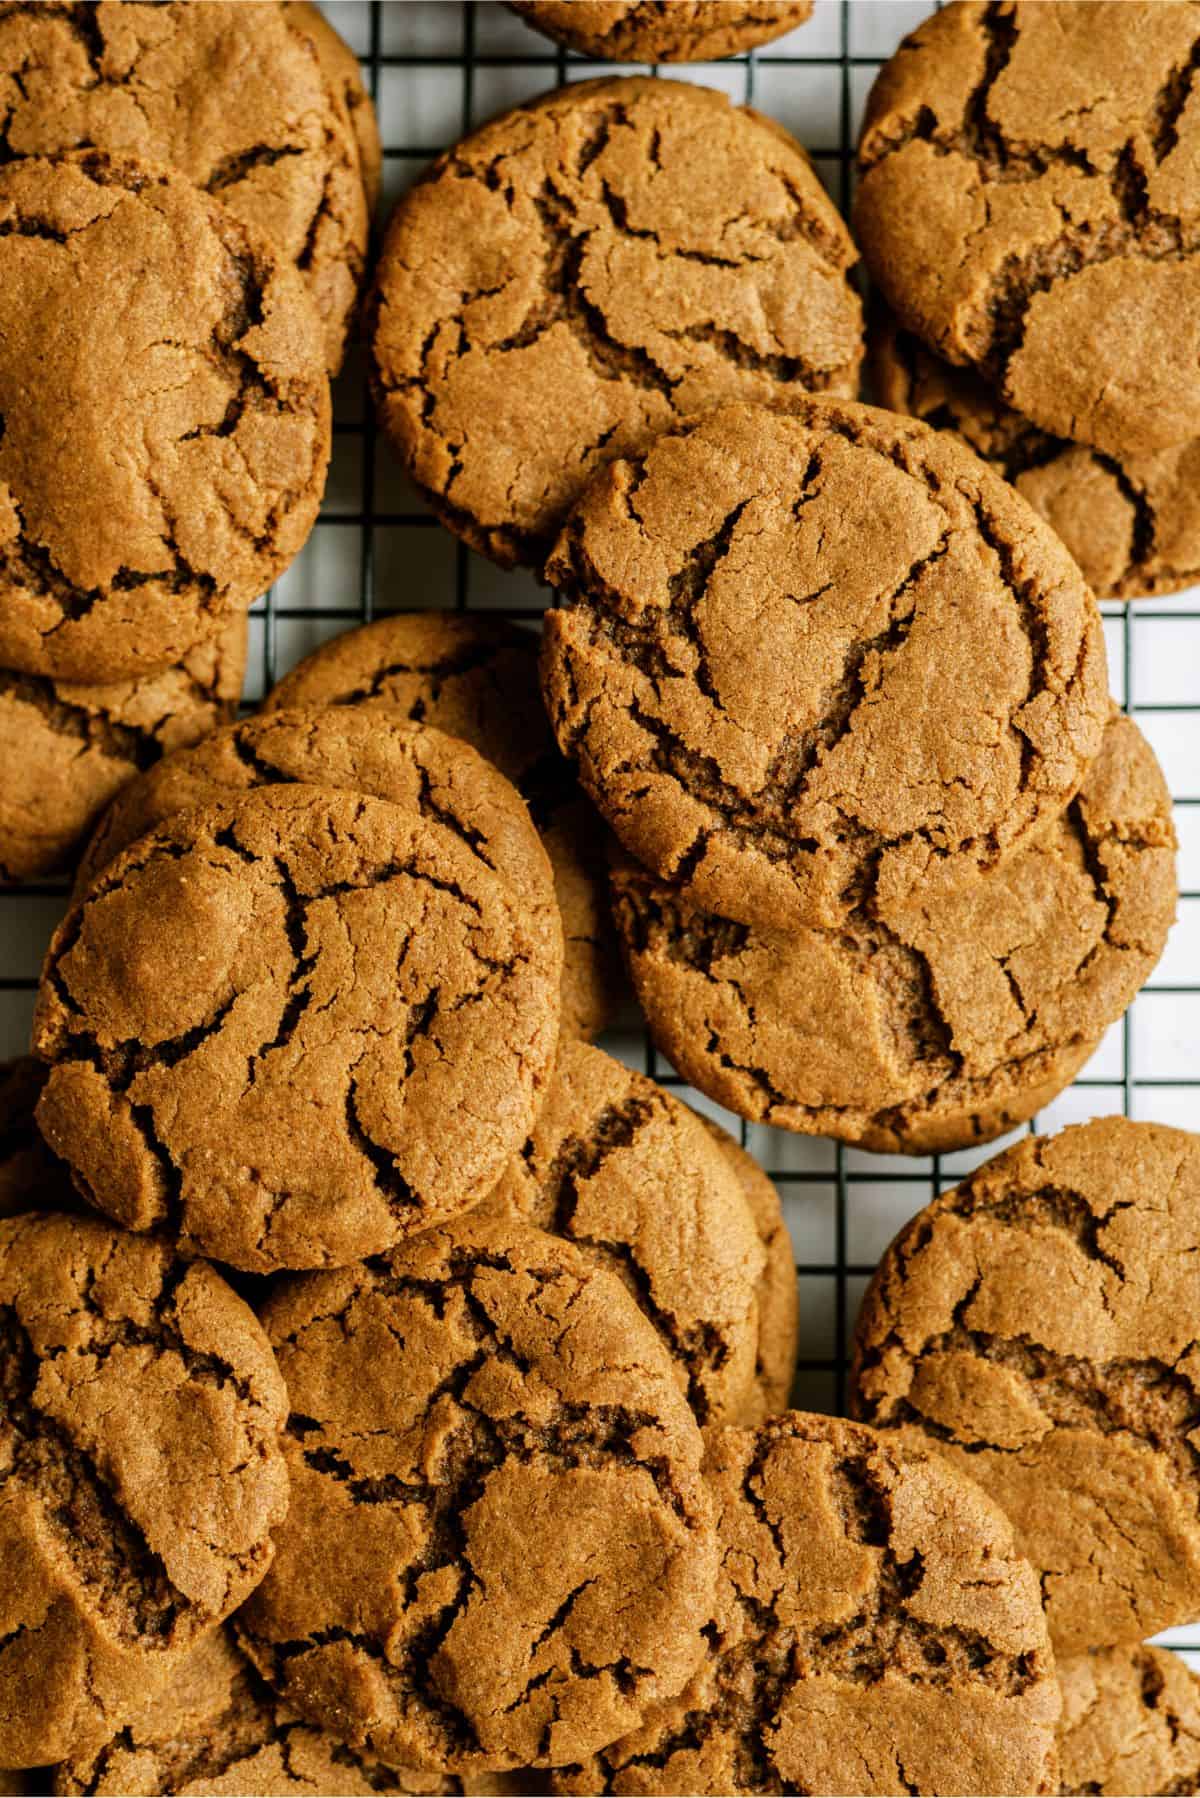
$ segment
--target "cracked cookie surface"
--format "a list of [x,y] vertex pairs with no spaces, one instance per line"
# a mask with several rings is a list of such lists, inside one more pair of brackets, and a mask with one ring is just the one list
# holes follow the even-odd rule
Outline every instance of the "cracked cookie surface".
[[880,307],[869,332],[871,372],[877,399],[889,409],[922,419],[937,428],[955,430],[1044,517],[1065,544],[1098,598],[1128,599],[1173,592],[1200,581],[1200,438],[1161,451],[1116,456],[1051,435],[1005,404],[976,372],[943,362]]
[[[382,170],[382,143],[375,107],[363,80],[361,66],[357,57],[324,13],[310,0],[284,0],[284,14],[291,29],[301,32],[311,40],[327,82],[344,106],[356,143],[360,176],[365,196],[368,223],[376,208],[380,194]],[[364,228],[358,254],[352,272],[359,277],[367,233]]]
[[193,743],[233,716],[242,689],[246,660],[247,620],[240,614],[231,619],[218,638],[195,647],[178,666],[160,673],[108,684],[72,683],[0,671],[0,764],[6,775],[0,800],[0,880],[19,881],[55,873],[73,865],[94,823],[111,800],[166,753]]
[[688,1108],[653,1082],[587,1044],[563,1043],[555,1074],[530,1136],[474,1216],[525,1223],[562,1237],[621,1280],[659,1335],[675,1367],[676,1381],[702,1424],[745,1420],[764,1404],[758,1384],[759,1347],[764,1325],[759,1296],[766,1274],[766,1253],[738,1171]]
[[693,906],[675,889],[624,857],[612,867],[614,912],[635,989],[656,1044],[692,1085],[751,1121],[842,1139],[883,1153],[942,1153],[990,1140],[1032,1116],[1070,1081],[1146,980],[1162,952],[1176,909],[1175,837],[1166,780],[1133,720],[1114,713],[1082,789],[1056,825],[993,872],[965,886],[939,882],[937,868],[905,902],[854,914],[838,929],[773,930],[743,925]]
[[997,1506],[931,1454],[899,1452],[889,1440],[852,1423],[789,1411],[753,1431],[729,1428],[709,1432],[705,1470],[716,1505],[720,1560],[716,1620],[701,1667],[677,1699],[650,1707],[640,1727],[585,1765],[553,1774],[552,1789],[562,1793],[677,1794],[1058,1792],[1054,1731],[1060,1700],[1035,1578]]
[[501,564],[541,563],[564,516],[592,473],[614,457],[642,451],[659,431],[729,398],[764,400],[800,387],[853,394],[861,358],[861,307],[846,275],[857,252],[802,149],[777,125],[689,83],[626,78],[573,84],[501,117],[450,150],[400,203],[390,223],[367,314],[379,419],[409,473],[448,526]]
[[108,1738],[199,1637],[231,1613],[263,1576],[273,1555],[269,1535],[287,1509],[287,1477],[280,1435],[288,1411],[286,1394],[266,1338],[252,1313],[210,1266],[176,1260],[163,1245],[84,1219],[26,1216],[0,1221],[0,1762],[38,1766]]
[[857,1414],[908,1442],[924,1440],[987,1490],[1006,1509],[1020,1546],[1040,1575],[1051,1634],[1061,1655],[1135,1640],[1195,1617],[1200,1605],[1200,1374],[1195,1332],[1197,1281],[1193,1253],[1200,1229],[1200,1136],[1114,1116],[1019,1143],[917,1214],[881,1261],[858,1318],[852,1385]]
[[330,403],[317,320],[298,277],[267,242],[174,171],[90,152],[53,161],[30,159],[0,169],[0,661],[23,672],[90,683],[152,673],[180,662],[195,645],[218,634],[234,611],[245,610],[300,549],[316,516],[330,448]]
[[333,638],[292,669],[267,696],[262,710],[315,705],[388,705],[470,744],[515,785],[529,808],[551,862],[565,939],[561,1026],[564,1035],[590,1040],[609,1020],[622,977],[606,897],[604,829],[556,747],[546,721],[538,687],[536,638],[502,619],[428,611],[385,618]]
[[53,1065],[36,1117],[87,1198],[129,1229],[166,1231],[191,1253],[206,1253],[252,1273],[350,1262],[469,1207],[485,1196],[529,1130],[554,1058],[561,954],[502,881],[447,825],[378,799],[296,784],[261,789],[229,803],[174,815],[104,868],[56,933],[46,959],[35,1018],[35,1050]]
[[861,172],[854,227],[872,275],[903,323],[948,360],[978,368],[1011,406],[1057,436],[1093,444],[1118,458],[1167,448],[1200,435],[1200,189],[1194,175],[1200,150],[1200,5],[1113,0],[1092,4],[1018,3],[953,4],[928,19],[886,63],[869,98],[859,149]]
[[809,19],[813,0],[512,0],[512,9],[542,33],[572,49],[614,62],[690,62],[729,56],[773,40]]
[[368,223],[359,152],[342,92],[310,22],[272,3],[234,6],[191,0],[148,7],[104,1],[100,4],[0,4],[0,153],[39,158],[85,147],[172,167],[227,206],[243,223],[270,241],[303,282],[321,319],[322,355],[334,373],[339,368],[365,265]]
[[1063,1698],[1060,1744],[1063,1798],[1095,1794],[1112,1795],[1151,1793],[1194,1794],[1200,1791],[1200,1679],[1177,1654],[1148,1645],[1103,1649],[1057,1663]]
[[659,1337],[618,1281],[564,1242],[522,1225],[464,1221],[358,1267],[292,1279],[271,1296],[264,1317],[293,1405],[286,1440],[293,1496],[272,1573],[238,1617],[241,1643],[276,1690],[316,1724],[332,1720],[353,1746],[398,1765],[464,1773],[564,1762],[590,1752],[634,1725],[651,1695],[677,1693],[699,1663],[714,1596],[716,1548],[710,1501],[701,1476],[702,1440]]
[[77,1211],[81,1206],[66,1167],[52,1154],[35,1121],[36,1106],[48,1074],[45,1064],[29,1056],[0,1061],[0,1219],[31,1211]]
[[696,903],[749,924],[838,926],[858,907],[892,902],[932,880],[961,880],[994,867],[1046,827],[1074,796],[1099,743],[1108,706],[1103,638],[1096,604],[1068,554],[1035,512],[954,438],[870,407],[800,396],[784,410],[728,405],[599,474],[570,516],[546,569],[563,605],[546,616],[542,665],[545,700],[560,746],[577,761],[582,782],[632,854]]

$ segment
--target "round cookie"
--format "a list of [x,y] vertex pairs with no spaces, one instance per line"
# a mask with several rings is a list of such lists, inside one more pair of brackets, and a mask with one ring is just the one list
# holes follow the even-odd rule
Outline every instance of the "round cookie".
[[34,1018],[34,1050],[53,1065],[36,1118],[88,1200],[130,1229],[165,1231],[185,1248],[257,1273],[354,1261],[467,1208],[487,1194],[531,1125],[554,1059],[561,958],[556,945],[484,860],[447,825],[375,798],[298,784],[261,789],[232,802],[174,815],[108,864],[59,928],[48,952]]
[[360,177],[365,195],[368,221],[378,206],[382,176],[382,145],[376,109],[364,83],[358,58],[318,6],[309,0],[283,0],[285,16],[289,25],[311,41],[327,83],[340,100],[348,117],[357,148]]
[[897,1452],[894,1444],[853,1423],[790,1411],[755,1430],[728,1428],[709,1433],[705,1471],[715,1499],[721,1560],[716,1617],[704,1663],[678,1698],[650,1706],[641,1725],[586,1765],[563,1770],[551,1779],[556,1792],[743,1795],[775,1793],[1057,1793],[1055,1729],[1060,1697],[1035,1578],[998,1507],[932,1454]]
[[1053,827],[990,874],[962,887],[942,880],[939,864],[904,902],[855,912],[840,928],[756,929],[700,910],[628,859],[613,867],[614,912],[635,989],[656,1044],[693,1086],[752,1121],[851,1142],[882,1153],[929,1154],[984,1143],[1028,1119],[1069,1083],[1148,977],[1162,952],[1176,910],[1175,838],[1167,786],[1151,749],[1132,720],[1115,712],[1079,794]]
[[734,1170],[756,1225],[766,1258],[758,1289],[759,1334],[755,1388],[742,1421],[752,1425],[786,1408],[795,1376],[799,1329],[799,1296],[793,1247],[775,1185],[756,1161],[731,1134],[713,1120],[696,1113]]
[[885,1254],[863,1303],[856,1330],[853,1387],[857,1415],[910,1441],[926,1440],[1003,1505],[1023,1550],[1040,1573],[1051,1634],[1061,1655],[1134,1640],[1200,1614],[1200,1460],[1194,1440],[1200,1407],[1200,1374],[1194,1340],[1197,1278],[1190,1252],[1200,1231],[1200,1136],[1112,1116],[1045,1138],[1025,1138],[918,1213]]
[[1102,628],[1094,599],[1055,535],[1019,497],[953,437],[866,406],[798,396],[785,411],[731,404],[599,475],[570,516],[546,569],[563,605],[546,616],[542,666],[546,705],[561,748],[578,762],[582,783],[633,855],[695,903],[741,921],[793,930],[803,924],[839,927],[861,906],[894,902],[936,879],[956,882],[994,867],[1044,829],[1073,798],[1098,747],[1109,704]]
[[876,398],[889,409],[922,419],[936,427],[955,430],[1048,521],[1071,553],[1098,598],[1127,599],[1173,592],[1200,581],[1200,437],[1165,450],[1117,457],[1048,434],[1002,402],[973,370],[956,368],[938,358],[880,307],[869,336],[871,372]]
[[149,7],[104,1],[90,6],[5,4],[0,9],[0,109],[9,155],[41,158],[84,147],[170,166],[226,205],[240,221],[271,242],[304,282],[320,317],[324,356],[332,373],[339,368],[365,265],[368,222],[359,152],[346,108],[346,77],[333,68],[317,27],[272,3],[236,5],[187,0]]
[[503,565],[541,564],[566,513],[593,473],[615,457],[639,453],[662,431],[726,399],[767,400],[801,387],[854,394],[862,352],[860,303],[847,277],[857,252],[802,149],[780,127],[708,89],[666,80],[622,78],[572,84],[498,118],[447,152],[401,201],[392,215],[367,312],[379,420],[408,472],[448,528]]
[[1200,1679],[1176,1654],[1147,1644],[1131,1648],[1108,1648],[1058,1662],[1058,1674],[1063,1695],[1063,1715],[1060,1727],[1061,1792],[1066,1795],[1163,1793],[1192,1794],[1200,1793]]
[[[161,671],[222,630],[232,612],[246,609],[299,551],[317,514],[329,454],[330,404],[317,320],[298,276],[267,242],[179,174],[136,162],[89,153],[55,162],[33,159],[0,167],[0,542],[0,663],[23,672],[91,684]],[[53,380],[30,376],[53,362]]]
[[703,1426],[718,1421],[744,1421],[761,1408],[758,1362],[765,1321],[759,1304],[766,1273],[765,1251],[738,1172],[687,1107],[648,1079],[586,1044],[564,1042],[547,1097],[529,1138],[475,1216],[533,1225],[561,1236],[620,1279],[658,1332],[672,1360],[677,1383]]
[[812,16],[812,0],[675,0],[668,6],[657,0],[511,0],[512,9],[538,30],[569,49],[614,62],[692,62],[728,57],[780,37]]
[[0,1765],[36,1767],[109,1738],[187,1649],[241,1603],[271,1562],[270,1532],[287,1509],[287,1476],[279,1439],[288,1403],[272,1354],[253,1314],[209,1265],[179,1263],[163,1244],[113,1230],[99,1220],[26,1216],[0,1221],[0,1639]]
[[76,1211],[81,1208],[67,1169],[51,1152],[35,1122],[34,1113],[48,1073],[45,1064],[29,1056],[0,1062],[0,1219],[31,1211]]
[[71,865],[101,811],[136,775],[170,751],[195,742],[234,714],[245,677],[247,618],[237,613],[215,640],[197,645],[180,664],[161,673],[108,684],[69,683],[0,671],[0,764],[6,776],[0,802],[0,878],[15,882],[56,873]]
[[1010,5],[957,4],[944,7],[907,39],[880,73],[869,98],[859,148],[861,172],[853,222],[871,274],[902,322],[947,360],[979,369],[1009,404],[1053,435],[1092,444],[1119,458],[1161,450],[1200,436],[1200,198],[1194,170],[1200,147],[1200,109],[1191,102],[1191,74],[1200,46],[1200,6],[1113,0],[1082,6],[1057,0]]
[[565,948],[561,1024],[563,1035],[591,1040],[607,1023],[621,979],[606,894],[604,831],[550,735],[538,687],[536,639],[503,619],[443,612],[391,615],[333,638],[300,663],[268,694],[262,710],[315,705],[389,705],[468,743],[499,768],[525,798],[550,859],[563,926]]
[[701,1469],[702,1439],[658,1336],[617,1279],[544,1231],[476,1221],[429,1232],[383,1259],[283,1283],[263,1313],[294,1406],[287,1439],[292,1500],[271,1573],[239,1616],[240,1641],[273,1686],[315,1724],[334,1719],[352,1746],[398,1765],[462,1773],[558,1763],[588,1754],[632,1726],[651,1697],[678,1693],[699,1663],[714,1596],[716,1541]]

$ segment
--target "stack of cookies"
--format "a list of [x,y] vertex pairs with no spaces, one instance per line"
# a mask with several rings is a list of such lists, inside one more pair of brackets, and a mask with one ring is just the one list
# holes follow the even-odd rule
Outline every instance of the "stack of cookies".
[[[889,412],[857,402],[864,343],[852,240],[799,145],[771,121],[687,82],[587,80],[511,111],[449,150],[395,208],[363,315],[380,424],[445,527],[500,566],[534,568],[556,595],[541,637],[496,618],[404,610],[326,643],[234,722],[247,607],[312,525],[329,449],[329,389],[355,305],[379,141],[354,60],[308,6],[0,7],[8,163],[0,173],[0,501],[12,514],[0,591],[9,759],[44,741],[11,824],[11,874],[75,866],[74,899],[45,956],[30,1058],[0,1078],[0,1765],[58,1793],[953,1793],[1200,1789],[1200,1685],[1145,1636],[1200,1614],[1199,1138],[1117,1118],[1019,1144],[926,1208],[887,1251],[858,1319],[850,1419],[788,1410],[799,1328],[793,1252],[772,1182],[727,1131],[595,1045],[621,998],[621,956],[656,1043],[699,1092],[743,1118],[911,1154],[989,1142],[1070,1082],[1160,955],[1176,901],[1170,797],[1148,744],[1110,701],[1098,604],[1036,479],[1074,453],[1031,396],[1046,381],[1081,436],[1135,416],[1142,340],[1096,328],[1068,380],[1052,359],[1080,306],[1186,307],[1190,244],[1179,199],[1190,76],[1145,75],[1141,50],[1196,66],[1194,8],[1121,6],[1136,56],[1078,41],[1081,147],[1051,151],[1036,130],[1055,5],[949,8],[883,72],[864,138],[863,237],[900,318],[876,343]],[[584,52],[680,61],[742,49],[799,23],[808,5],[568,4],[515,9]],[[939,377],[900,341],[950,317],[932,350],[977,362],[992,412],[919,398]],[[943,187],[962,290],[901,304],[930,241]],[[1117,581],[1165,582],[1182,567],[1138,517]],[[1088,169],[1121,142],[1092,215]],[[1183,362],[1156,412],[1187,414]],[[928,187],[880,199],[877,167]],[[1039,239],[1043,181],[1066,236]],[[1163,185],[1138,186],[1147,130]]]

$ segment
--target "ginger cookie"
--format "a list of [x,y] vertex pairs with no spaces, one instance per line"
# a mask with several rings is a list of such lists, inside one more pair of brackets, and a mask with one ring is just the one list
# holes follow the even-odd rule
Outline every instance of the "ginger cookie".
[[[0,168],[0,441],[0,662],[22,672],[92,685],[168,669],[246,609],[299,551],[317,514],[330,446],[330,402],[316,317],[298,276],[266,241],[177,173],[89,153],[56,161],[30,159]],[[30,371],[51,365],[54,379],[31,379]]]
[[242,689],[246,662],[247,620],[237,613],[216,639],[198,645],[176,666],[161,673],[104,684],[72,683],[0,671],[0,765],[6,774],[0,801],[0,878],[14,882],[53,874],[71,866],[105,805],[167,752],[195,742],[234,715]]
[[561,1027],[563,1035],[591,1040],[609,1021],[621,977],[606,893],[604,830],[558,751],[547,724],[538,686],[536,638],[502,619],[442,612],[393,615],[335,637],[297,665],[266,697],[264,713],[280,707],[390,705],[471,745],[515,785],[527,804],[551,862],[565,939]]
[[847,277],[857,251],[802,149],[779,126],[707,89],[667,80],[623,78],[575,83],[507,113],[448,151],[399,203],[390,221],[367,313],[379,421],[409,474],[448,528],[503,565],[541,565],[568,510],[592,474],[615,457],[642,453],[658,433],[726,399],[766,400],[801,388],[854,394],[862,352],[860,303]]
[[993,872],[965,886],[943,881],[940,863],[905,901],[854,912],[839,929],[802,927],[790,932],[746,926],[696,908],[674,887],[624,859],[613,868],[614,912],[635,989],[656,1044],[692,1085],[749,1120],[855,1143],[879,1152],[925,1154],[985,1143],[1031,1117],[1069,1083],[1145,982],[1162,952],[1176,909],[1175,839],[1167,784],[1151,750],[1133,720],[1114,712],[1080,793],[1052,828]]
[[145,1702],[111,1741],[54,1769],[53,1789],[58,1798],[171,1798],[219,1793],[244,1798],[246,1794],[310,1795],[314,1798],[369,1798],[372,1793],[437,1795],[462,1793],[462,1781],[387,1768],[307,1724],[269,1688],[238,1649],[231,1633],[221,1630],[205,1638],[188,1655],[168,1684]]
[[1065,1795],[1162,1793],[1193,1794],[1200,1792],[1200,1678],[1174,1653],[1148,1645],[1102,1649],[1057,1663],[1063,1698],[1063,1715],[1060,1727],[1061,1791]]
[[0,1062],[0,1219],[32,1211],[76,1211],[81,1208],[67,1169],[51,1152],[35,1121],[35,1110],[49,1072],[45,1064],[29,1056]]
[[449,825],[375,798],[298,784],[261,789],[232,802],[174,815],[107,865],[61,925],[49,948],[35,1014],[34,1048],[52,1067],[36,1119],[88,1200],[130,1229],[166,1232],[184,1248],[256,1273],[357,1261],[476,1203],[489,1191],[530,1128],[554,1059],[561,956],[506,884]]
[[949,361],[979,369],[1008,404],[1055,436],[1091,444],[1117,458],[1163,450],[1200,436],[1200,199],[1194,172],[1200,148],[1200,110],[1190,103],[1192,69],[1200,49],[1200,5],[1113,0],[1084,6],[1057,0],[999,4],[953,4],[928,18],[883,67],[869,99],[859,147],[861,171],[854,228],[873,278],[904,325]]
[[804,924],[839,927],[858,909],[992,869],[1046,828],[1073,798],[1098,747],[1109,704],[1100,614],[1079,572],[1045,522],[956,439],[872,408],[799,396],[784,410],[728,405],[598,475],[569,519],[546,569],[563,605],[546,617],[542,668],[546,702],[561,749],[577,761],[582,783],[629,850],[657,875],[676,882],[691,902],[744,922],[792,931]]
[[709,1433],[705,1470],[716,1504],[721,1562],[715,1627],[706,1633],[707,1657],[679,1697],[650,1705],[641,1724],[586,1765],[555,1773],[551,1785],[560,1793],[751,1795],[771,1793],[1057,1793],[1058,1688],[1036,1581],[1000,1511],[972,1484],[931,1454],[900,1452],[893,1442],[853,1423],[790,1411],[753,1430],[726,1428]]
[[339,98],[349,119],[357,148],[360,177],[365,195],[368,219],[374,214],[379,200],[382,171],[382,145],[376,110],[364,83],[358,58],[318,6],[309,0],[284,0],[284,12],[288,25],[311,40],[327,83]]
[[288,1403],[271,1351],[254,1315],[210,1266],[177,1261],[164,1245],[79,1218],[23,1216],[0,1221],[0,1641],[0,1764],[40,1766],[108,1739],[195,1642],[234,1610],[262,1578],[272,1557],[269,1533],[287,1509],[287,1476],[279,1439]]
[[466,1221],[354,1268],[291,1279],[275,1290],[263,1314],[294,1407],[286,1438],[293,1496],[272,1572],[237,1619],[241,1644],[280,1695],[317,1726],[334,1724],[354,1748],[399,1766],[467,1773],[580,1759],[635,1725],[649,1700],[678,1693],[699,1664],[714,1597],[716,1546],[710,1502],[701,1476],[702,1438],[659,1337],[620,1282],[565,1242],[522,1225]]
[[[227,206],[252,232],[269,240],[306,286],[321,321],[322,355],[332,373],[339,368],[365,265],[368,223],[359,151],[344,100],[346,81],[312,23],[272,3],[233,5],[187,0],[149,7],[108,1],[89,6],[9,4],[0,6],[0,118],[9,155],[38,158],[84,148],[172,167]],[[176,386],[141,367],[153,387]]]
[[622,1281],[660,1335],[673,1363],[677,1383],[703,1425],[719,1421],[742,1421],[760,1411],[759,1357],[765,1321],[759,1308],[767,1256],[738,1171],[691,1110],[651,1081],[588,1045],[567,1041],[561,1048],[554,1079],[530,1136],[475,1216],[526,1223],[563,1237]]
[[1050,435],[1005,404],[976,372],[945,363],[880,308],[869,333],[871,370],[876,397],[888,408],[957,432],[1048,521],[1071,553],[1097,597],[1121,600],[1174,592],[1200,581],[1200,437],[1164,450],[1118,457]]
[[794,1252],[776,1187],[757,1161],[721,1125],[697,1112],[700,1120],[735,1172],[757,1228],[766,1258],[758,1289],[759,1334],[754,1395],[745,1409],[744,1422],[752,1425],[786,1408],[794,1379],[798,1347],[799,1301]]
[[77,892],[83,893],[100,871],[131,844],[178,813],[237,799],[252,790],[297,782],[386,800],[458,837],[483,869],[499,877],[553,956],[561,956],[561,931],[549,862],[519,794],[491,764],[464,743],[426,725],[413,724],[401,710],[380,705],[369,710],[335,707],[283,710],[247,718],[162,761],[121,793],[103,818],[81,863]]
[[536,29],[569,49],[614,62],[691,62],[724,58],[776,39],[809,19],[813,0],[674,0],[668,5],[659,0],[512,0],[512,9]]
[[1046,1138],[1025,1138],[918,1213],[886,1252],[857,1321],[853,1383],[857,1415],[910,1441],[926,1440],[1003,1505],[1023,1551],[1040,1574],[1051,1634],[1060,1654],[1133,1641],[1200,1615],[1200,1375],[1194,1339],[1198,1290],[1192,1250],[1200,1233],[1200,1136],[1111,1116]]

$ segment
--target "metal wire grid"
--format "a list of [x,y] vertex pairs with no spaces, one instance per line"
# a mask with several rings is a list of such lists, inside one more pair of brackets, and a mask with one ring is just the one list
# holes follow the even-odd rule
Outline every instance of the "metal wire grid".
[[[1187,1125],[1200,1104],[1200,654],[1200,589],[1167,601],[1104,605],[1115,695],[1138,719],[1168,771],[1183,845],[1181,919],[1157,976],[1068,1093],[1030,1127],[1047,1128],[1113,1110]],[[315,643],[386,611],[428,606],[481,609],[519,620],[539,617],[547,598],[527,577],[501,574],[455,543],[400,480],[373,428],[361,362],[353,358],[335,396],[334,466],[325,506],[305,555],[253,613],[249,697],[254,700]],[[842,1410],[845,1398],[847,1340],[860,1292],[886,1242],[910,1215],[997,1149],[914,1161],[881,1157],[740,1122],[686,1089],[632,1017],[604,1045],[688,1096],[735,1131],[765,1167],[781,1193],[793,1239],[804,1321],[795,1399],[815,1409]],[[481,82],[508,87],[502,104],[605,67],[565,53],[516,21],[496,0],[326,0],[325,8],[358,53],[382,118],[386,199],[448,142],[477,124]],[[880,62],[930,7],[918,0],[817,0],[813,21],[777,44],[721,63],[667,71],[723,88],[731,97],[770,110],[789,85],[837,102],[834,141],[807,130],[792,108],[784,121],[806,144],[843,211],[850,200],[856,110]],[[0,1052],[24,1049],[41,952],[63,904],[62,884],[32,885],[4,897],[0,938]],[[404,99],[405,85],[459,83],[438,139],[424,142],[408,121],[421,109]],[[1200,1656],[1200,1636],[1177,1630],[1171,1640]]]

